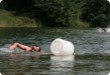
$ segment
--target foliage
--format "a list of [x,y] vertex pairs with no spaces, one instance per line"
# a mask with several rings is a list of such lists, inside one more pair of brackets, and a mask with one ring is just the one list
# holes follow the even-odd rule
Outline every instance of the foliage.
[[10,10],[14,11],[13,10],[21,12],[19,11],[27,11],[31,10],[32,7],[33,9],[34,1],[35,0],[3,0],[3,5],[6,10]]
[[41,27],[41,25],[39,21],[36,22],[35,19],[31,19],[31,18],[24,16],[26,17],[22,16],[14,16],[11,12],[4,10],[0,10],[0,27]]
[[52,26],[71,26],[75,24],[73,23],[77,17],[78,12],[77,14],[79,7],[79,5],[77,5],[75,0],[50,0],[52,1],[48,0],[36,0],[36,5],[35,5],[38,9],[39,10],[41,11],[39,12],[45,12],[42,14],[47,16],[43,16],[49,19],[50,20],[52,20],[56,23],[58,24],[52,24]]
[[3,3],[3,7],[7,10],[11,11],[15,14],[13,15],[18,15],[31,18],[32,19],[36,19],[37,22],[38,18],[42,23],[43,25],[51,27],[71,27],[69,26],[74,27],[80,26],[86,27],[90,24],[93,27],[98,27],[98,26],[102,27],[106,27],[108,25],[110,18],[110,5],[108,1],[106,0],[3,0],[2,5]]
[[[76,0],[4,0],[3,3],[3,4],[5,8],[5,9],[13,11],[17,11],[18,14],[18,11],[21,15],[23,13],[30,12],[31,14],[31,16],[34,15],[33,18],[35,15],[35,17],[40,19],[41,20],[48,26],[54,27],[56,26],[60,27],[64,26],[68,27],[66,26],[75,26],[75,23],[74,23],[77,17],[78,14],[79,16],[79,9],[80,5],[78,5],[78,1]],[[29,14],[28,16],[30,16]],[[79,1],[80,3],[80,0]]]
[[90,22],[92,27],[107,27],[108,24],[110,20],[109,14],[110,12],[110,8],[109,10],[110,6],[110,5],[108,1],[106,0],[88,0],[84,6],[83,7],[81,19],[85,21],[86,21]]

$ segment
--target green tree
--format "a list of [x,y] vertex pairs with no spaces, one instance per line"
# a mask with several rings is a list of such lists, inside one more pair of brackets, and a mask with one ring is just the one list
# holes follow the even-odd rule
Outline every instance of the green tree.
[[79,10],[79,5],[77,3],[79,2],[76,0],[50,0],[52,1],[48,0],[36,0],[36,8],[39,8],[40,12],[45,12],[42,14],[46,13],[44,14],[48,16],[47,17],[54,21],[56,23],[58,23],[51,26],[67,26],[65,27],[70,26],[74,26],[75,25],[74,22],[77,17],[78,11],[79,11],[78,8]]
[[3,0],[3,5],[6,10],[13,11],[19,11],[17,12],[23,11],[21,12],[28,11],[28,12],[33,8],[34,2],[34,0]]
[[81,18],[81,19],[90,23],[92,27],[107,27],[108,24],[110,20],[109,13],[110,15],[110,8],[109,10],[110,6],[110,5],[108,1],[106,0],[87,0],[87,1],[83,7]]
[[[87,0],[82,0],[84,1],[80,0],[3,0],[3,4],[4,8],[10,11],[14,11],[16,13],[21,15],[22,14],[29,17],[38,19],[44,23],[44,25],[54,27],[70,27],[68,26],[76,27],[77,25],[77,19],[79,19],[81,12],[81,6],[86,2],[83,2]],[[16,15],[15,13],[14,15]]]

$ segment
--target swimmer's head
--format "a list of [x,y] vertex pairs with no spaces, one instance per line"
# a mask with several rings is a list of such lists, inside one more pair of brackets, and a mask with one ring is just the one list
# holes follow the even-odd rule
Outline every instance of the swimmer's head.
[[37,45],[35,45],[32,47],[32,51],[40,52],[41,51],[41,47]]

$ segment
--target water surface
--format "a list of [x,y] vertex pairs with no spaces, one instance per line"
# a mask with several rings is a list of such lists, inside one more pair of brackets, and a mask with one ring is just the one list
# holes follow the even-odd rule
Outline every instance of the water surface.
[[[21,52],[20,51],[22,50],[18,49],[15,49],[17,50],[13,53],[5,52],[0,52],[0,72],[4,75],[107,75],[110,71],[110,48],[110,33],[100,32],[99,33],[98,29],[81,29],[63,28],[50,28],[46,29],[36,28],[0,28],[0,49],[2,49],[4,48],[8,50],[8,48],[12,43],[17,42],[18,42],[31,46],[35,44],[39,44],[44,52],[48,53],[50,54],[43,54],[43,55],[35,53],[27,52],[29,53]],[[51,54],[50,47],[51,42],[57,38],[61,38],[70,41],[74,44],[75,48],[75,55],[69,56],[55,56]]]

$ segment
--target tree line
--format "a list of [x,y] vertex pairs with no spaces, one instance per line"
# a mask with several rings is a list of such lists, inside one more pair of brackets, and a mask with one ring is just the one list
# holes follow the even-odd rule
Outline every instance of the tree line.
[[110,3],[106,0],[3,0],[0,6],[1,9],[5,9],[11,12],[13,12],[14,15],[25,16],[32,18],[39,19],[45,25],[49,27],[77,27],[78,25],[81,26],[85,23],[85,24],[88,23],[90,27],[105,27],[109,26],[110,22]]

